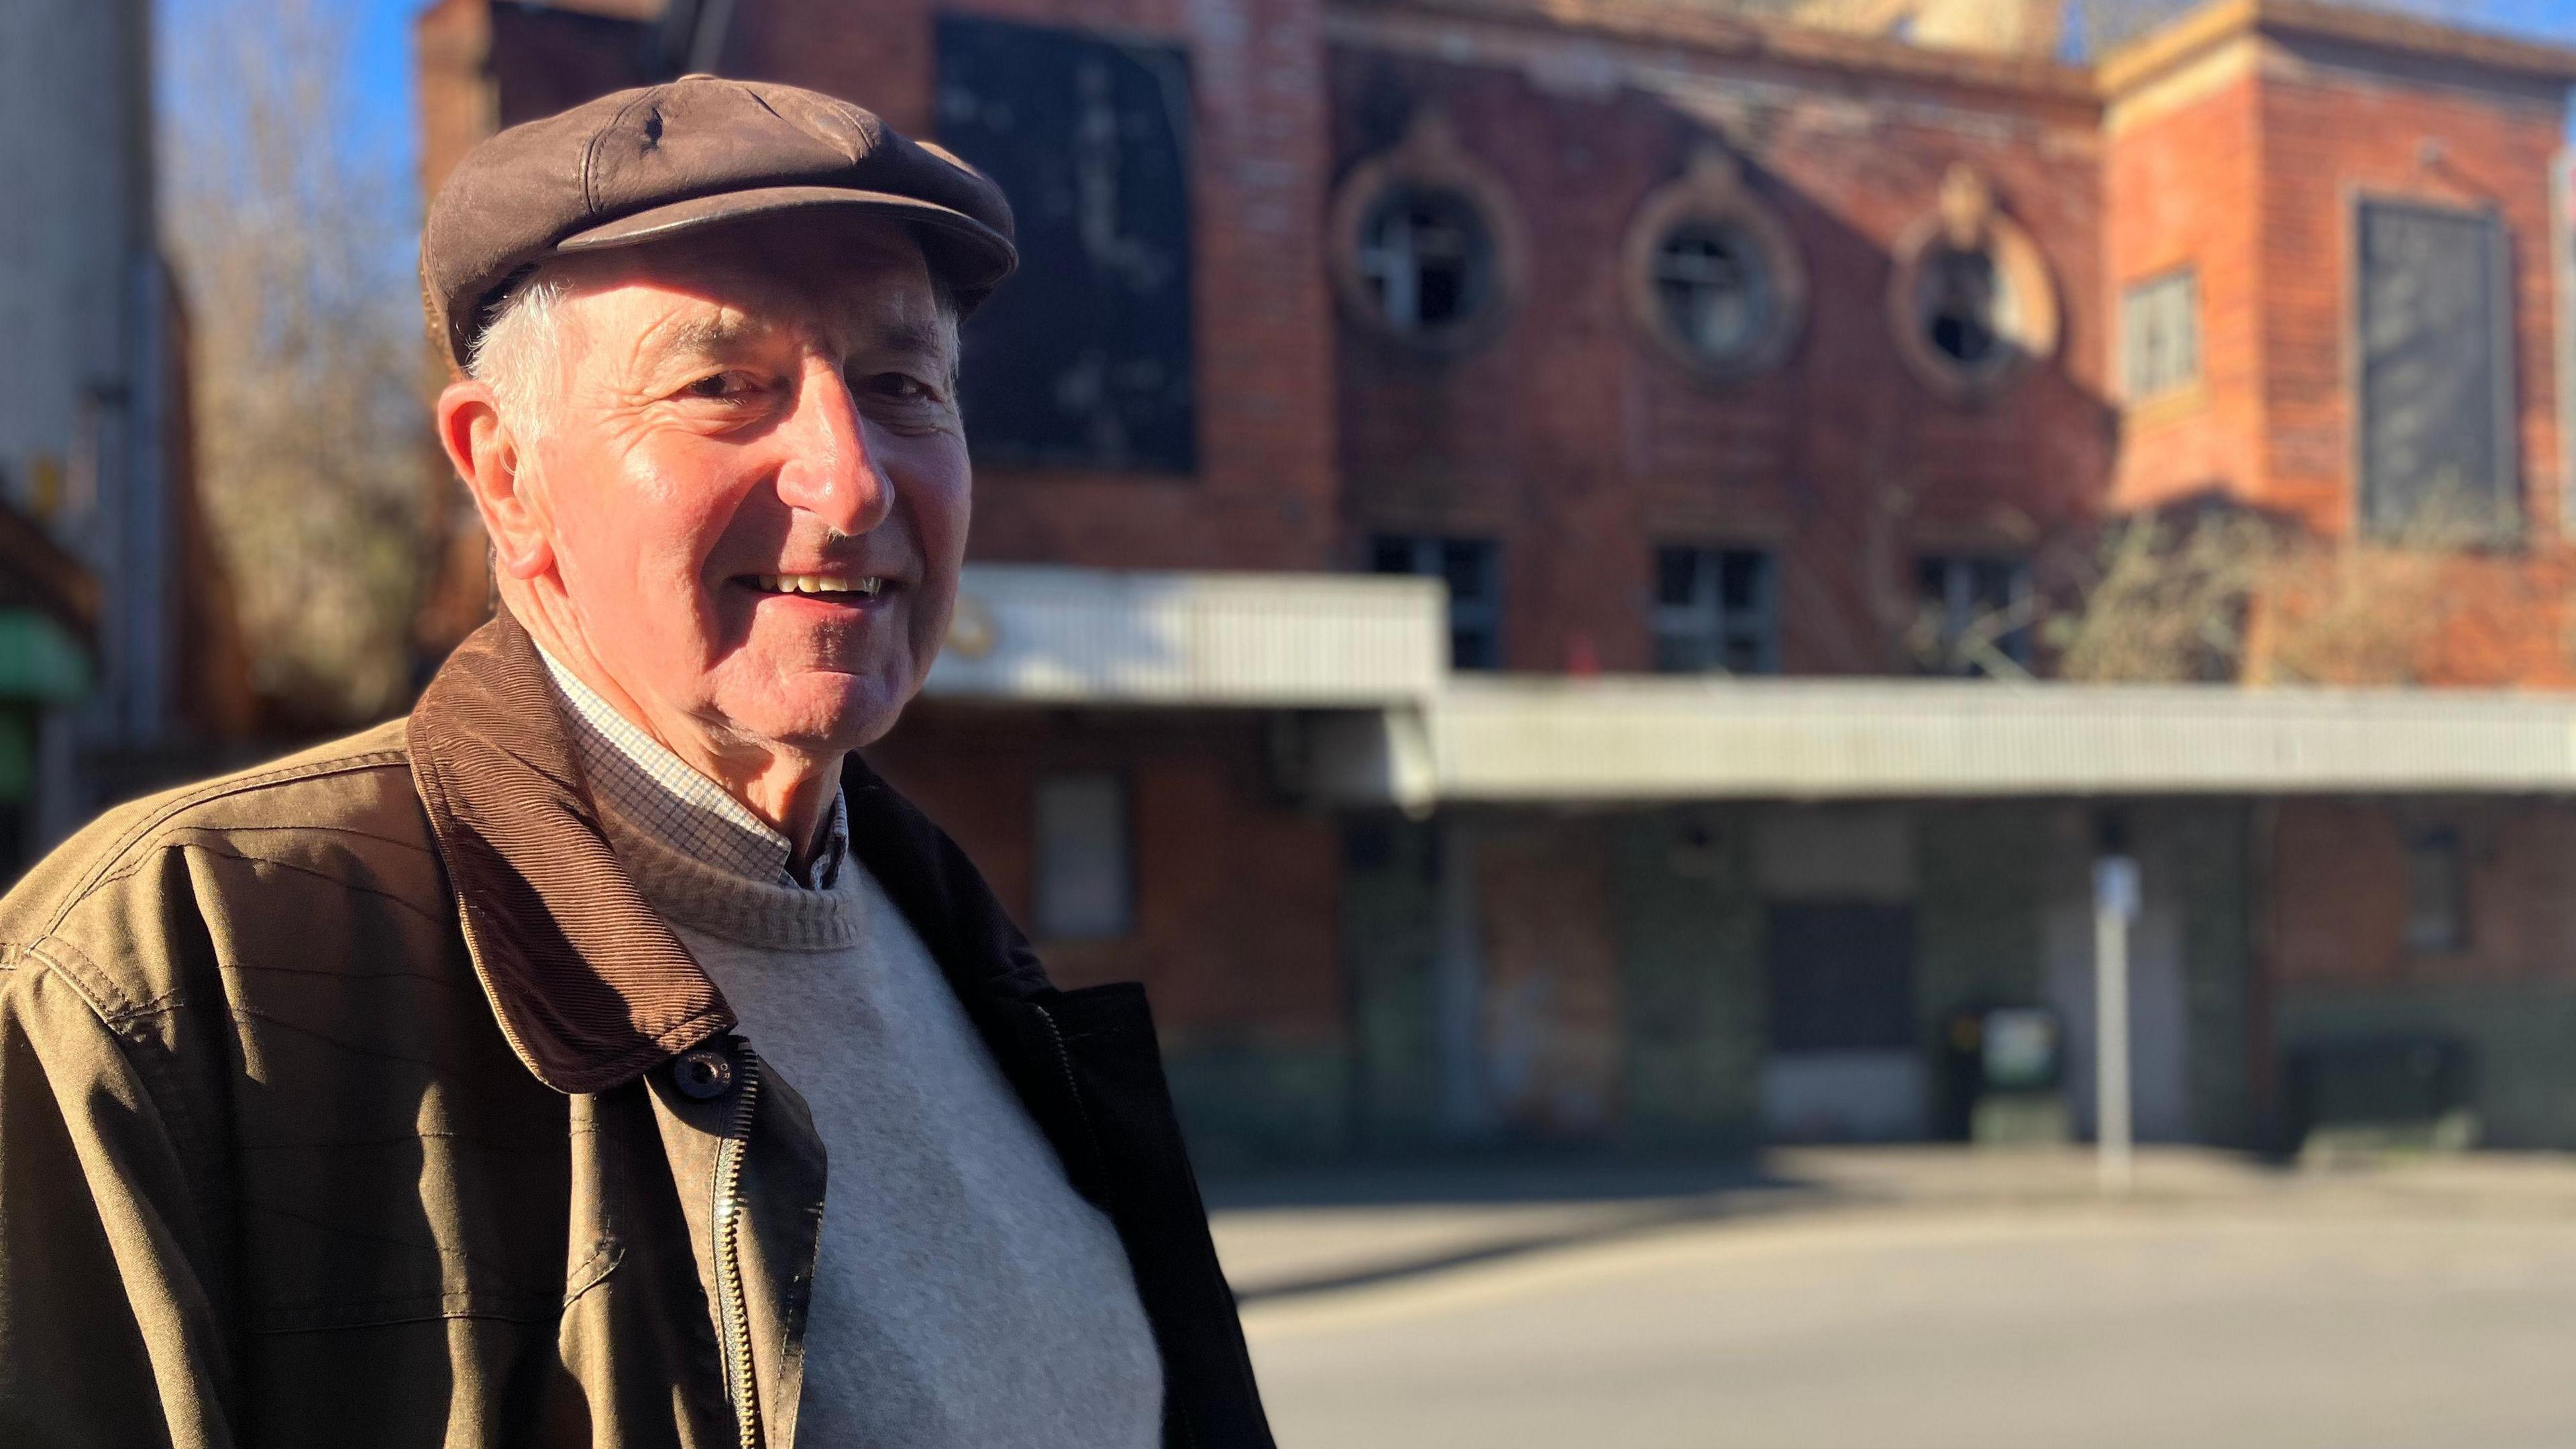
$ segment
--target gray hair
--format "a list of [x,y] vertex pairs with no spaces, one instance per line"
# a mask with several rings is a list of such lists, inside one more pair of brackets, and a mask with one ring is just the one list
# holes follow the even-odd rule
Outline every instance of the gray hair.
[[554,417],[554,381],[559,377],[564,358],[565,302],[573,290],[566,277],[539,268],[508,293],[470,348],[466,375],[490,388],[503,422],[522,437],[533,439],[543,434]]
[[[503,422],[524,439],[541,438],[555,419],[555,387],[565,361],[566,301],[578,290],[562,261],[535,267],[507,293],[469,349],[466,376],[490,388]],[[954,337],[964,309],[949,281],[933,266],[928,272],[937,312]]]

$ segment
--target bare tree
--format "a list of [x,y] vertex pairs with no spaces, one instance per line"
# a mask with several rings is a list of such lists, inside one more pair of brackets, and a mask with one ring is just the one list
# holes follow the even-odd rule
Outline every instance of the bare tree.
[[422,566],[420,503],[428,454],[416,387],[420,358],[407,167],[389,164],[365,126],[353,87],[351,8],[328,0],[187,0],[165,7],[161,166],[167,235],[194,313],[195,428],[210,519],[236,585],[257,688],[289,723],[323,725],[376,715],[401,704],[407,682],[407,632]]
[[2096,682],[2176,683],[2233,680],[2246,673],[2249,629],[2258,603],[2291,549],[2284,529],[2232,508],[2196,508],[2119,520],[2102,530],[2094,554],[2051,583],[2072,599],[2051,612],[2044,629],[2060,678]]
[[[2118,520],[2102,529],[2094,555],[2058,572],[2043,628],[2059,678],[2095,681],[2412,686],[2448,676],[2443,642],[2469,609],[2456,580],[2500,535],[2492,512],[2437,496],[2416,509],[2404,526],[2383,537],[2324,538],[2232,506],[2210,505]],[[2485,599],[2482,606],[2530,612],[2543,606],[2537,599]],[[1985,624],[1990,632],[2020,627],[2029,619],[2000,617]]]

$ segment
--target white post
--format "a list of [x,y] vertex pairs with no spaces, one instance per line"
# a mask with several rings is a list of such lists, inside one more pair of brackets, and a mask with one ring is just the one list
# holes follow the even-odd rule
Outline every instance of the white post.
[[2138,913],[2140,889],[2137,862],[2121,855],[2098,858],[2094,875],[2098,1165],[2102,1191],[2113,1196],[2127,1193],[2133,1175],[2128,962],[2129,928]]

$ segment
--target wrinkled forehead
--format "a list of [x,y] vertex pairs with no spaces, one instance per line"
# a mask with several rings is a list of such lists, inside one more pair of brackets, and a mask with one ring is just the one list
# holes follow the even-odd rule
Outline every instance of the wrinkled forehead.
[[566,276],[586,351],[620,358],[710,334],[783,336],[840,350],[892,337],[953,356],[954,326],[916,238],[899,223],[872,220],[830,225],[749,224],[572,260]]

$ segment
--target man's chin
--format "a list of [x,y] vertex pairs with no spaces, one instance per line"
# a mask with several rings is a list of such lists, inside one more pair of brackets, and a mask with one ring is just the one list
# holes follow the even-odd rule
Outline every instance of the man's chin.
[[779,688],[728,713],[735,729],[801,753],[817,755],[844,752],[875,742],[893,728],[914,692],[910,686],[877,672],[803,671],[782,682]]

